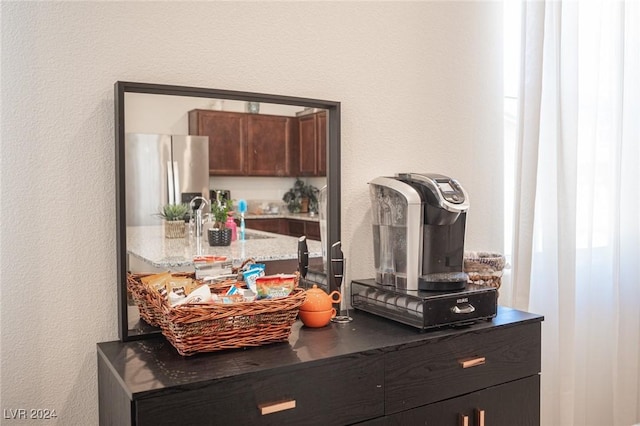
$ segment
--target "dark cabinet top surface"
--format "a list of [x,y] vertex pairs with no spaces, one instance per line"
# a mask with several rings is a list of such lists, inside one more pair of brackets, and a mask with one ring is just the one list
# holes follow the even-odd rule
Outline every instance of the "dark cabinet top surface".
[[436,341],[467,333],[483,333],[498,327],[508,327],[528,322],[542,322],[542,316],[499,306],[497,317],[490,321],[483,321],[464,328],[445,328],[423,332],[415,328],[388,320],[360,311],[349,311],[354,321],[347,324],[331,324],[323,328],[315,329],[304,327],[298,320],[294,325],[288,342],[271,344],[259,347],[198,354],[188,357],[181,356],[163,337],[127,342],[104,342],[97,345],[98,352],[132,400],[151,396],[156,393],[166,391],[170,388],[194,389],[205,385],[209,382],[235,376],[252,375],[267,371],[274,372],[280,369],[284,372],[292,372],[315,363],[321,364],[336,358],[361,353],[390,351],[402,346],[419,345],[426,341]]

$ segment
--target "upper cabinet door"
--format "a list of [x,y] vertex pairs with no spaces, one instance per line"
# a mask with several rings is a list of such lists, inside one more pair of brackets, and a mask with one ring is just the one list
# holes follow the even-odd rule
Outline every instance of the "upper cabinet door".
[[246,175],[247,171],[246,161],[247,143],[247,114],[206,110],[191,110],[189,114],[189,134],[207,136],[209,137],[209,175],[222,175],[237,176]]
[[321,112],[299,118],[299,129],[298,133],[299,141],[299,171],[301,176],[326,176],[326,143],[327,133],[326,128],[327,124],[325,112]]
[[290,117],[252,114],[248,114],[248,132],[247,145],[248,151],[247,174],[253,176],[291,176],[291,165],[290,157],[292,118]]
[[317,140],[316,142],[317,146],[317,176],[326,176],[327,170],[327,123],[327,116],[326,112],[322,112],[317,114],[317,126],[316,130]]
[[242,176],[270,176],[283,177],[306,176],[326,176],[327,116],[325,111],[300,117],[294,117],[260,114],[253,114],[206,110],[191,110],[189,114],[189,134],[209,136],[209,165],[210,175]]
[[317,144],[316,146],[317,123],[316,114],[309,115],[299,118],[299,129],[298,133],[299,137],[299,172],[300,176],[315,176],[318,174],[317,159]]

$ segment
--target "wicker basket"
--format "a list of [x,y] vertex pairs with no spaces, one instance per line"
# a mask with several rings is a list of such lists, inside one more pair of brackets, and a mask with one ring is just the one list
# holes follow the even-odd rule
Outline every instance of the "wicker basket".
[[306,297],[305,290],[296,287],[291,294],[285,298],[228,304],[187,305],[171,308],[166,304],[162,306],[165,319],[162,324],[162,332],[181,355],[191,355],[196,353],[263,345],[288,340],[292,326],[296,319],[299,309]]
[[[212,352],[221,350],[263,345],[288,340],[292,326],[297,317],[300,305],[304,302],[307,293],[297,286],[288,297],[230,304],[218,304],[186,305],[171,307],[160,295],[145,289],[140,280],[145,275],[131,275],[128,281],[128,285],[139,308],[141,317],[150,324],[160,327],[163,334],[182,356],[187,356],[202,352]],[[226,281],[208,285],[214,293],[224,293],[236,281]]]
[[494,287],[499,289],[501,285],[501,279],[506,261],[505,257],[501,253],[485,252],[466,252],[464,255],[464,271],[468,274],[469,282],[474,284]]
[[157,302],[156,298],[149,294],[148,288],[141,283],[141,278],[151,274],[133,274],[129,273],[127,276],[127,288],[138,308],[140,317],[142,319],[149,324],[159,328],[163,319],[163,315],[159,304],[153,302]]
[[[140,316],[144,321],[153,326],[160,327],[165,318],[162,309],[162,299],[155,294],[149,291],[148,287],[142,284],[141,279],[152,274],[133,274],[129,273],[127,277],[127,288],[131,294],[133,300],[136,304],[138,308]],[[210,288],[215,292],[224,292],[233,284],[235,284],[236,280],[225,280],[215,282],[210,284]],[[195,273],[177,273],[175,272],[171,274],[175,277],[188,277],[195,280]]]

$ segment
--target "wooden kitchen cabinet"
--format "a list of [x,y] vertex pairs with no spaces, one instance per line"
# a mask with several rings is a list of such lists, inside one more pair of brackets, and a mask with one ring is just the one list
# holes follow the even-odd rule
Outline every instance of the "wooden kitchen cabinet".
[[318,166],[317,175],[320,176],[326,176],[327,170],[326,164],[327,160],[327,112],[322,112],[317,115],[317,131],[316,135],[317,139],[317,162]]
[[247,114],[207,110],[191,110],[189,114],[189,135],[209,136],[209,175],[224,175],[241,176],[247,174]]
[[305,220],[291,219],[287,219],[287,227],[288,235],[295,237],[305,236],[310,239],[315,240],[320,240],[320,233],[319,222]]
[[245,219],[245,224],[246,228],[269,232],[295,237],[306,236],[308,239],[320,241],[320,229],[319,222],[315,221],[286,218],[266,218],[249,219]]
[[299,145],[298,156],[298,168],[300,176],[326,176],[326,142],[327,138],[326,129],[326,112],[320,112],[298,118],[298,141]]
[[293,118],[280,116],[248,114],[247,118],[248,122],[247,159],[247,174],[251,176],[291,176],[291,157],[292,122]]
[[276,218],[263,218],[258,219],[245,219],[245,227],[251,229],[268,232],[287,235],[285,231],[285,223],[286,219]]
[[292,136],[294,127],[293,118],[289,117],[206,110],[197,110],[189,111],[189,134],[209,136],[209,163],[210,175],[243,176],[292,176],[291,159],[292,155]]
[[162,337],[130,342],[106,342],[97,345],[100,425],[232,424],[237,425],[345,425],[349,424],[398,425],[424,424],[442,426],[482,426],[531,426],[540,424],[541,316],[499,306],[497,317],[461,328],[443,328],[426,332],[357,310],[352,312],[353,322],[345,325],[331,323],[326,327],[315,329],[305,328],[298,320],[293,326],[289,341],[257,347],[183,357]]

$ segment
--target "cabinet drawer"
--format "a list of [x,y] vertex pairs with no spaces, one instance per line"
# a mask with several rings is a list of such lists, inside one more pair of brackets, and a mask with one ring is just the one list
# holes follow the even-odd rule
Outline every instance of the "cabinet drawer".
[[363,423],[369,425],[395,425],[399,426],[410,425],[457,426],[540,426],[540,379],[539,374],[505,384],[500,385],[459,397],[417,408],[372,421]]
[[299,237],[305,235],[305,225],[304,221],[300,220],[289,219],[288,222],[288,233],[290,236]]
[[500,327],[462,334],[454,334],[439,341],[427,345],[409,346],[386,355],[385,368],[385,414],[395,413],[507,382],[540,373],[541,360],[540,323],[532,323],[516,327]]
[[138,400],[136,404],[137,425],[193,424],[266,425],[300,424],[343,425],[384,415],[383,360],[381,355],[359,356],[341,359],[319,366],[256,374],[239,378],[218,381],[209,385],[179,392],[174,391],[165,395]]
[[246,228],[269,232],[274,233],[281,233],[281,219],[275,218],[267,218],[265,219],[246,219],[245,222]]
[[316,240],[320,241],[321,236],[320,233],[320,227],[319,222],[312,222],[310,221],[306,223],[305,228],[305,232],[308,239]]

